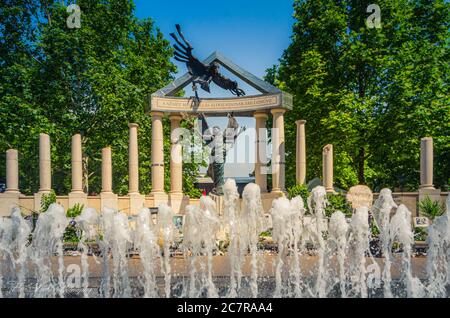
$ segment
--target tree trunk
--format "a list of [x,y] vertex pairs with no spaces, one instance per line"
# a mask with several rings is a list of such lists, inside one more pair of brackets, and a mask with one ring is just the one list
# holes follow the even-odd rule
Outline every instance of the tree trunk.
[[364,147],[362,147],[359,149],[358,160],[358,176],[359,184],[366,184],[365,177],[365,169],[364,171],[365,165],[365,151]]

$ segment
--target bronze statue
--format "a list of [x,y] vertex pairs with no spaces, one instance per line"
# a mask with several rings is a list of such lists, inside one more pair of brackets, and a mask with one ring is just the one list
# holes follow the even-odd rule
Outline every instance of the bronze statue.
[[197,100],[199,100],[196,84],[199,84],[202,89],[210,94],[210,86],[211,81],[223,89],[228,90],[234,95],[239,96],[245,95],[245,93],[242,89],[238,87],[238,83],[227,78],[219,73],[219,64],[214,62],[208,65],[203,63],[193,56],[192,53],[193,48],[187,40],[183,36],[180,25],[176,23],[176,28],[179,36],[183,42],[183,44],[174,33],[170,33],[170,36],[175,40],[177,44],[174,44],[175,52],[174,51],[175,59],[178,61],[186,63],[189,74],[194,77],[193,83],[193,87]]
[[219,195],[223,195],[224,175],[225,158],[228,150],[232,148],[238,136],[247,129],[244,127],[240,127],[233,115],[234,114],[228,114],[228,125],[223,133],[218,126],[214,126],[211,130],[208,124],[204,115],[205,114],[200,114],[200,118],[202,121],[202,132],[201,130],[202,137],[205,142],[211,149],[210,162],[208,168],[207,174],[213,181],[214,185],[212,193]]

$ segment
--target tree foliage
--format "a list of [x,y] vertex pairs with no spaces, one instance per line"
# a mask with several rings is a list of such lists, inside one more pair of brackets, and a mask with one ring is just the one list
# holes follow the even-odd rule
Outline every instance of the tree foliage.
[[[139,124],[140,192],[148,193],[151,189],[151,117],[146,112],[149,95],[168,83],[176,67],[170,62],[172,48],[151,19],[139,19],[134,16],[134,3],[129,0],[77,0],[81,10],[81,28],[68,28],[66,20],[69,15],[65,1],[30,1],[8,0],[0,3],[1,52],[0,111],[0,153],[11,147],[20,150],[20,185],[23,192],[32,193],[38,190],[38,133],[44,132],[49,134],[52,142],[52,184],[57,194],[67,194],[70,190],[71,135],[78,133],[82,134],[84,170],[84,186],[89,193],[99,193],[101,189],[101,147],[112,146],[113,188],[116,193],[123,194],[128,193],[128,123],[135,122]],[[197,171],[196,165],[190,165],[185,176],[191,185]],[[165,119],[165,139],[169,141],[170,123]],[[166,143],[164,153],[169,154],[170,144]],[[4,160],[0,160],[0,169],[4,172]]]
[[372,2],[363,0],[325,1],[295,0],[294,5],[295,21],[291,43],[280,60],[280,64],[267,71],[266,79],[294,95],[294,109],[286,114],[287,184],[295,184],[295,119],[306,119],[308,180],[321,175],[322,147],[329,143],[334,145],[335,180],[337,187],[346,188],[359,183],[368,184],[377,190],[384,186],[417,189],[419,181],[419,163],[420,137],[430,136],[434,137],[435,161],[435,184],[442,187],[448,184],[450,175],[450,103],[448,87],[449,81],[449,2],[442,0],[431,1],[423,0],[386,0],[380,3],[381,13],[381,28],[368,28],[366,24],[368,6]]

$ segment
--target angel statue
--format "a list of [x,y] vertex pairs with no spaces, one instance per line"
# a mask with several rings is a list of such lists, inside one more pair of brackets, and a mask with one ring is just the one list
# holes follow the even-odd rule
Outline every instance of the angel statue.
[[217,126],[210,128],[207,122],[204,114],[200,114],[199,118],[202,122],[201,134],[204,142],[211,148],[210,160],[207,172],[207,174],[213,181],[214,186],[212,192],[213,193],[219,195],[223,195],[224,175],[225,158],[227,153],[233,146],[239,135],[246,130],[246,127],[240,127],[232,113],[227,115],[228,119],[228,123],[227,128],[223,131]]
[[245,95],[245,93],[242,89],[238,87],[238,83],[227,78],[219,73],[219,65],[215,61],[208,65],[203,63],[192,55],[193,48],[183,35],[179,24],[176,24],[177,33],[181,39],[181,42],[175,33],[170,33],[170,36],[178,43],[173,46],[175,50],[174,54],[177,61],[186,63],[187,68],[190,75],[193,76],[193,90],[195,93],[196,99],[199,100],[197,89],[197,83],[206,92],[210,93],[210,85],[211,81],[223,89],[228,90],[234,95],[239,96]]

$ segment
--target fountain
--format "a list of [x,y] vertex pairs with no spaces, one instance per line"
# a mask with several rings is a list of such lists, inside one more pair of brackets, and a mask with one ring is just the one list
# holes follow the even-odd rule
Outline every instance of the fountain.
[[[286,297],[447,297],[450,283],[450,195],[447,199],[447,212],[435,219],[429,228],[426,262],[419,262],[414,253],[414,238],[410,212],[405,205],[395,205],[390,189],[383,189],[371,208],[360,206],[349,219],[340,211],[334,211],[329,218],[325,213],[328,203],[325,187],[315,187],[308,198],[298,196],[291,199],[281,197],[274,200],[270,209],[271,225],[263,211],[260,190],[256,184],[247,184],[240,200],[235,181],[229,178],[224,184],[223,215],[219,215],[215,201],[205,196],[200,199],[199,205],[187,205],[181,245],[175,244],[174,212],[166,203],[159,205],[157,223],[152,221],[150,209],[144,208],[132,219],[124,212],[104,207],[100,214],[94,208],[84,208],[79,216],[71,221],[60,204],[51,204],[46,212],[40,214],[34,229],[18,207],[13,208],[10,217],[0,218],[0,297],[259,297],[263,296]],[[77,257],[66,254],[63,236],[70,221],[78,230]],[[369,211],[380,233],[381,255],[372,255],[370,247],[372,236],[369,221]],[[260,233],[270,230],[276,251],[267,249],[260,241]],[[222,230],[227,241],[226,250],[219,246],[218,234]],[[72,279],[79,268],[78,286]],[[307,211],[303,200],[307,199]],[[419,264],[425,264],[421,272]]]

